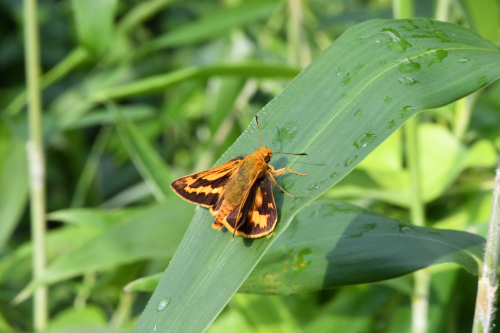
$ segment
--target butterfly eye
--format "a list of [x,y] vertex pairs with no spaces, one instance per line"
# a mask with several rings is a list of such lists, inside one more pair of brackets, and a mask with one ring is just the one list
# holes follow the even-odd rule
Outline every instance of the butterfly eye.
[[266,155],[264,159],[265,163],[268,163],[270,160],[270,156],[268,155]]

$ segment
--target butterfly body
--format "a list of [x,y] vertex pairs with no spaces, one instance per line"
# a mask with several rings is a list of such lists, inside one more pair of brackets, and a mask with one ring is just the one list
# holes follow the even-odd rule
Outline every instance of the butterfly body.
[[271,149],[262,146],[253,153],[244,158],[238,157],[212,169],[180,178],[171,184],[172,189],[182,198],[190,202],[209,208],[210,213],[216,217],[212,225],[214,229],[221,229],[224,225],[233,235],[238,235],[249,238],[256,238],[264,236],[272,232],[276,226],[277,218],[277,213],[272,190],[271,182],[281,188],[277,183],[274,176],[278,176],[287,170],[300,175],[304,175],[286,168],[281,169],[276,171],[269,163],[273,155]]

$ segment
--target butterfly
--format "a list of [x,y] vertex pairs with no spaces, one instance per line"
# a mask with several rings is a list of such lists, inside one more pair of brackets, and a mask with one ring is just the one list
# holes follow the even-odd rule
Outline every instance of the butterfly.
[[[284,190],[276,181],[275,176],[280,176],[287,170],[292,173],[304,176],[307,175],[292,170],[286,167],[276,170],[269,163],[273,155],[271,149],[262,146],[262,141],[258,119],[256,115],[255,118],[259,131],[260,147],[253,153],[245,157],[237,157],[221,165],[209,170],[185,176],[176,180],[171,184],[171,188],[184,200],[209,208],[210,213],[216,217],[212,225],[213,228],[219,230],[224,226],[234,235],[238,235],[247,238],[257,238],[265,236],[272,232],[275,228],[278,216],[272,190],[273,184],[279,187],[283,192],[292,197],[297,198]],[[304,153],[297,154],[275,152],[275,154],[308,155]]]

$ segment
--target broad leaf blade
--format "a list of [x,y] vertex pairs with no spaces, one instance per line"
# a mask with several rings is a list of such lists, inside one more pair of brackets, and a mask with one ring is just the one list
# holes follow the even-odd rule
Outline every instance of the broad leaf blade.
[[[322,290],[357,283],[368,283],[398,277],[435,264],[451,262],[461,265],[472,273],[477,274],[477,266],[483,255],[484,239],[480,236],[466,232],[419,227],[405,224],[388,218],[376,212],[340,202],[329,201],[312,203],[300,211],[293,219],[290,225],[269,249],[241,287],[238,292],[283,295],[300,292]],[[127,287],[127,291],[153,291],[163,275],[159,273],[130,283]]]
[[[286,175],[281,178],[288,190],[299,198],[294,199],[274,190],[279,216],[277,229],[273,237],[254,240],[238,238],[231,242],[231,234],[212,230],[211,225],[213,218],[206,209],[198,208],[185,236],[165,274],[134,330],[136,332],[151,330],[156,326],[161,330],[182,331],[202,331],[207,328],[251,272],[266,250],[288,225],[293,217],[300,209],[323,193],[349,172],[379,144],[418,111],[447,104],[483,87],[500,76],[500,52],[489,42],[463,27],[430,20],[375,20],[360,24],[349,30],[327,49],[288,86],[285,90],[259,113],[263,143],[276,151],[309,153],[309,157],[277,155],[271,162],[275,167],[288,166],[309,176]],[[250,154],[258,145],[257,129],[254,122],[219,161],[219,163],[236,156]]]
[[477,235],[466,232],[419,227],[405,224],[389,219],[378,213],[351,205],[337,202],[318,202],[307,206],[296,215],[291,225],[270,248],[239,290],[243,292],[286,295],[291,293],[326,289],[351,284],[369,283],[389,279],[410,273],[437,263],[455,262],[477,275],[477,264],[483,254],[484,239]]

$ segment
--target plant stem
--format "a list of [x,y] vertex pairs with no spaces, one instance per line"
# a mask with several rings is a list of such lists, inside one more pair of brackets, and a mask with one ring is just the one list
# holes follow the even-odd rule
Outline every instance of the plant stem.
[[[82,47],[78,47],[72,51],[52,69],[42,76],[41,81],[41,87],[46,88],[68,75],[69,73],[82,64],[88,61],[91,57],[90,53]],[[20,112],[26,104],[27,100],[26,101],[27,95],[25,90],[17,95],[14,99],[6,108],[9,113],[14,115]]]
[[493,193],[493,199],[487,240],[484,259],[480,272],[474,320],[472,333],[485,333],[489,332],[492,326],[493,317],[495,310],[494,301],[495,303],[495,293],[497,289],[497,282],[496,277],[500,248],[500,170],[500,160],[499,160],[496,171],[495,183]]
[[463,98],[456,102],[456,111],[453,131],[456,136],[462,141],[466,132],[468,128],[470,121],[472,108],[476,99],[478,95],[477,92]]
[[[45,242],[45,172],[43,146],[42,123],[42,112],[40,84],[40,69],[39,44],[37,12],[37,0],[24,0],[25,47],[26,75],[28,96],[29,140],[27,145],[30,176],[30,198],[31,220],[33,252],[33,276],[36,281],[43,273],[46,265]],[[48,314],[48,292],[47,287],[39,287],[34,294],[33,324],[35,331],[40,332],[46,330]]]
[[[410,173],[411,180],[410,191],[410,212],[412,223],[418,226],[425,226],[425,213],[420,184],[421,184],[419,151],[418,144],[418,129],[419,117],[417,114],[404,125],[406,137],[406,150],[407,162]],[[414,293],[412,299],[412,333],[423,333],[427,332],[428,322],[429,291],[430,285],[430,272],[426,269],[415,272],[414,277]]]
[[447,22],[449,17],[450,13],[451,0],[437,0],[437,2],[435,12],[435,19],[440,21]]
[[311,62],[310,50],[303,32],[304,21],[302,5],[302,0],[288,0],[289,6],[289,11],[290,15],[288,19],[288,29],[287,33],[288,37],[288,43],[289,63],[293,65],[298,65],[302,68],[306,67]]
[[393,7],[392,5],[393,11],[393,17],[396,19],[409,19],[414,17],[414,7],[413,0],[394,0],[392,1]]

